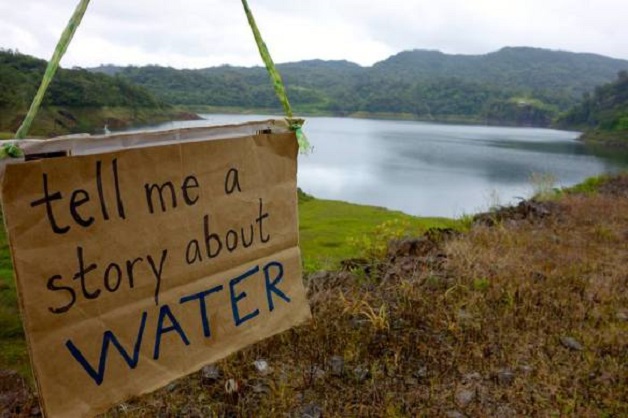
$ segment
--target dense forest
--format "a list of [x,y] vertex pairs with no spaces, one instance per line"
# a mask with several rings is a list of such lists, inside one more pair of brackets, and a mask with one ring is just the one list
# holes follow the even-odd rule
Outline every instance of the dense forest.
[[[120,118],[137,116],[142,119],[153,114],[168,112],[169,106],[162,100],[158,99],[143,87],[135,85],[125,78],[95,73],[82,69],[59,69],[44,98],[42,116],[36,120],[35,131],[46,134],[82,131],[91,131],[95,123],[102,127],[110,118],[113,125],[124,122]],[[14,132],[25,114],[35,94],[47,65],[46,61],[9,50],[0,50],[0,131]],[[126,110],[123,112],[101,111],[108,108]],[[87,115],[87,108],[96,109]]]
[[[313,60],[279,65],[292,103],[297,111],[303,113],[323,112],[341,116],[362,112],[370,114],[403,114],[425,120],[452,120],[496,124],[548,126],[555,117],[577,103],[585,92],[591,91],[598,85],[611,81],[619,71],[628,69],[628,62],[592,54],[581,54],[532,48],[505,48],[493,53],[475,56],[445,54],[440,52],[419,50],[402,52],[370,67],[364,67],[345,61],[329,61]],[[278,105],[264,69],[225,66],[196,70],[179,70],[157,66],[129,67],[102,66],[91,70],[118,76],[145,87],[163,100],[175,104],[262,109],[275,109]]]
[[555,125],[562,128],[570,128],[585,131],[584,139],[596,142],[601,142],[611,145],[627,146],[628,142],[628,71],[620,71],[615,81],[596,87],[592,93],[585,93],[582,101],[560,117]]
[[620,71],[616,81],[596,87],[592,94],[585,92],[582,102],[573,108],[559,119],[558,124],[562,126],[577,127],[583,129],[598,129],[604,131],[628,131],[628,71]]

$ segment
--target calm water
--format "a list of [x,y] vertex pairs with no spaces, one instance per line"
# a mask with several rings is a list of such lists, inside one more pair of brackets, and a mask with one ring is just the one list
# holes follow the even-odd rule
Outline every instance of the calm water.
[[[492,205],[516,202],[518,198],[530,196],[534,189],[531,179],[532,174],[548,175],[555,179],[555,186],[571,186],[592,175],[628,168],[628,152],[612,151],[602,155],[576,141],[579,133],[543,129],[464,126],[413,122],[314,117],[307,120],[305,131],[314,149],[312,153],[300,157],[298,180],[300,188],[317,197],[381,206],[420,216],[457,216],[485,210]],[[163,124],[160,129],[185,126],[232,123],[268,119],[268,116],[234,115],[202,115],[208,120]]]

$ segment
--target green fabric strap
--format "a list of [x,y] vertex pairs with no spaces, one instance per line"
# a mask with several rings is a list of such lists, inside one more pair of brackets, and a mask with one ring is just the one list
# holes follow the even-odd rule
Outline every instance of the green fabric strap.
[[[69,45],[89,5],[90,0],[81,0],[74,12],[58,43],[45,72],[42,82],[25,118],[15,136],[16,140],[25,138],[40,107],[46,91],[58,68],[59,64]],[[246,0],[241,0],[261,56],[272,81],[277,96],[283,107],[290,127],[295,133],[302,151],[306,151],[311,148],[306,137],[302,131],[303,119],[294,118],[292,110],[280,75],[262,38],[254,18]],[[4,154],[7,150],[0,150],[0,154]]]
[[300,149],[306,153],[310,149],[310,145],[302,129],[304,123],[304,119],[294,118],[292,110],[285,89],[281,76],[274,63],[267,47],[263,40],[252,13],[248,5],[247,0],[241,0],[244,8],[247,19],[252,31],[260,54],[273,84],[274,90],[282,105],[288,121],[291,130],[295,132],[298,140]]
[[42,82],[36,95],[23,122],[15,135],[16,139],[21,139],[25,138],[29,131],[33,121],[39,109],[47,89],[55,74],[59,66],[60,61],[65,53],[81,21],[91,0],[81,0],[63,33],[59,41],[52,57],[47,66]]

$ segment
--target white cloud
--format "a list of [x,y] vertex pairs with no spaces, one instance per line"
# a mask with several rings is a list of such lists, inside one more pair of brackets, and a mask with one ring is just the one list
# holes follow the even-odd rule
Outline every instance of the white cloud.
[[[451,53],[477,54],[490,52],[505,46],[533,46],[582,52],[591,52],[628,59],[628,27],[622,20],[628,13],[628,3],[624,0],[441,0],[437,1],[410,0],[366,1],[362,0],[248,0],[276,62],[318,58],[327,59],[347,59],[367,66],[404,49],[436,49]],[[154,64],[197,68],[227,63],[237,65],[259,65],[260,61],[240,3],[236,0],[93,0],[63,62],[64,66],[92,66],[104,63],[127,64]],[[0,0],[0,47],[16,49],[45,59],[51,56],[55,43],[79,0],[43,1],[39,0]]]

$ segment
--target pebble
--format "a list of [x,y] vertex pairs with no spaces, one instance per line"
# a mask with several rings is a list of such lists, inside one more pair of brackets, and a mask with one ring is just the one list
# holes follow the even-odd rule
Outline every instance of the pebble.
[[447,418],[465,418],[465,415],[460,412],[455,410],[450,410],[452,411],[447,411],[446,414]]
[[509,369],[503,369],[497,372],[497,381],[499,385],[504,386],[509,386],[513,383],[515,378],[515,374]]
[[304,418],[322,418],[323,414],[323,409],[319,406],[315,404],[312,403],[305,406],[302,413],[301,417]]
[[414,377],[418,379],[423,379],[427,377],[428,375],[428,371],[426,366],[420,366],[413,374]]
[[560,340],[561,344],[565,347],[571,350],[576,351],[580,351],[584,350],[584,346],[572,337],[564,336],[560,338]]
[[225,386],[225,392],[228,394],[233,394],[239,392],[240,388],[238,383],[235,379],[231,378],[226,381]]
[[481,374],[477,372],[472,372],[474,373],[469,373],[464,375],[463,378],[463,380],[468,382],[473,381],[478,381],[482,380],[482,378]]
[[270,393],[270,387],[267,383],[260,381],[255,381],[251,386],[252,389],[254,393],[262,394],[266,394]]
[[330,360],[330,365],[331,375],[334,376],[338,377],[343,375],[344,373],[345,363],[343,357],[339,356],[333,356]]
[[460,407],[465,408],[475,399],[476,395],[475,391],[466,389],[461,389],[456,392],[455,398],[457,403]]
[[203,367],[201,373],[202,380],[205,382],[214,382],[220,379],[221,371],[219,367],[213,364],[212,365],[208,365]]
[[527,374],[531,374],[534,370],[535,369],[531,366],[524,364],[523,364],[519,366],[519,368],[523,373]]
[[354,370],[354,374],[356,379],[360,382],[364,381],[365,380],[370,376],[370,372],[368,368],[361,366],[357,366]]
[[619,321],[624,322],[628,322],[628,312],[625,311],[621,311],[616,314],[616,319]]
[[309,373],[312,378],[315,379],[323,378],[325,376],[325,372],[323,368],[322,368],[317,365],[312,365],[308,370]]
[[269,365],[267,361],[263,359],[258,359],[253,363],[257,371],[263,376],[270,374],[272,370]]

